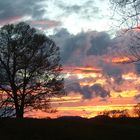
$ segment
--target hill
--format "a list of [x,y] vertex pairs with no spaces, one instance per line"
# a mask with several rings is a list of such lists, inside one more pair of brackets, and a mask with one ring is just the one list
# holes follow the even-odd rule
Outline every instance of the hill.
[[74,117],[67,117],[67,120],[64,116],[64,118],[54,119],[24,119],[20,120],[12,119],[0,119],[0,139],[3,140],[130,140],[136,140],[140,138],[140,119],[136,118],[125,118],[115,119],[107,118],[109,119],[103,118],[82,119],[77,117],[76,118],[75,120]]

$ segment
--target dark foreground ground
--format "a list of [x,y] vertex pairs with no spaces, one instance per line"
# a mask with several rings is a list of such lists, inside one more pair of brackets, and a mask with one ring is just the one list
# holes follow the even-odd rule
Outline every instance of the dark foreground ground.
[[25,119],[21,120],[11,119],[0,119],[0,140],[139,140],[140,138],[140,119],[132,119],[128,118],[116,119],[102,119],[100,118],[92,119],[70,118],[63,118],[59,119],[49,120],[41,119],[42,120],[36,119]]

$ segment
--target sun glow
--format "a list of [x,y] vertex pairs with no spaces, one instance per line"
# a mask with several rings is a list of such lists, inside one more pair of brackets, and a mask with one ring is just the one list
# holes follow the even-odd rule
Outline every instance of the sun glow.
[[94,81],[95,80],[91,81],[86,80],[84,81],[80,81],[80,86],[91,86],[95,84],[99,84],[104,85],[106,81],[106,80],[102,78],[103,79],[98,79]]
[[117,96],[122,97],[132,97],[132,98],[138,94],[138,91],[136,90],[125,90],[127,91],[122,91],[118,93],[119,92],[113,92],[115,91],[111,92],[111,97],[114,98],[119,97]]
[[[116,110],[121,110],[119,111],[127,110],[129,111],[131,116],[133,117],[135,116],[132,111],[131,111],[136,104],[123,104],[115,105],[117,104],[113,104],[111,105],[103,105],[89,106],[91,105],[87,106],[71,106],[67,107],[65,106],[61,107],[61,106],[57,108],[57,112],[56,113],[48,114],[47,115],[51,117],[51,118],[55,118],[63,116],[79,116],[87,118],[91,118],[96,116],[100,114],[102,112]],[[47,114],[38,110],[34,112],[34,116],[31,117],[35,117],[42,118],[46,117],[46,115]],[[29,117],[32,114],[28,114]]]
[[131,72],[124,74],[122,76],[123,79],[128,80],[134,80],[138,79],[137,75],[135,73]]
[[102,75],[102,69],[101,69],[94,67],[64,67],[63,73],[67,76],[65,77],[67,77],[75,76],[79,79],[90,78],[88,77],[92,78],[101,77]]
[[113,63],[125,63],[130,62],[130,58],[123,56],[125,57],[114,57],[112,60]]

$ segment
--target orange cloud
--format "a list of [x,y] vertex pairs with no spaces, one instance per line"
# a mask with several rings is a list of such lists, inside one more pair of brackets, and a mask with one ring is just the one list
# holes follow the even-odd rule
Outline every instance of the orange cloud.
[[64,68],[63,73],[65,73],[68,77],[71,76],[75,76],[79,79],[87,78],[91,78],[95,77],[93,78],[100,76],[101,76],[102,70],[102,69],[94,67],[90,67],[86,66],[88,67],[64,67],[63,70]]
[[112,62],[115,63],[126,63],[130,62],[130,58],[123,56],[125,57],[116,57],[112,58]]

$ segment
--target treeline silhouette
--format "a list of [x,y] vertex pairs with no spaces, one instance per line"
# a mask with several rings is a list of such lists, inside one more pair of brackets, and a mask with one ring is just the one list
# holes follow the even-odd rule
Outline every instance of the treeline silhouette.
[[102,115],[102,117],[105,116],[103,117],[107,116],[113,118],[125,118],[126,117],[127,118],[132,117],[136,117],[140,118],[140,103],[138,103],[131,109],[133,110],[126,110],[128,109],[120,110],[105,110],[101,112],[100,111],[98,115],[101,117]]

